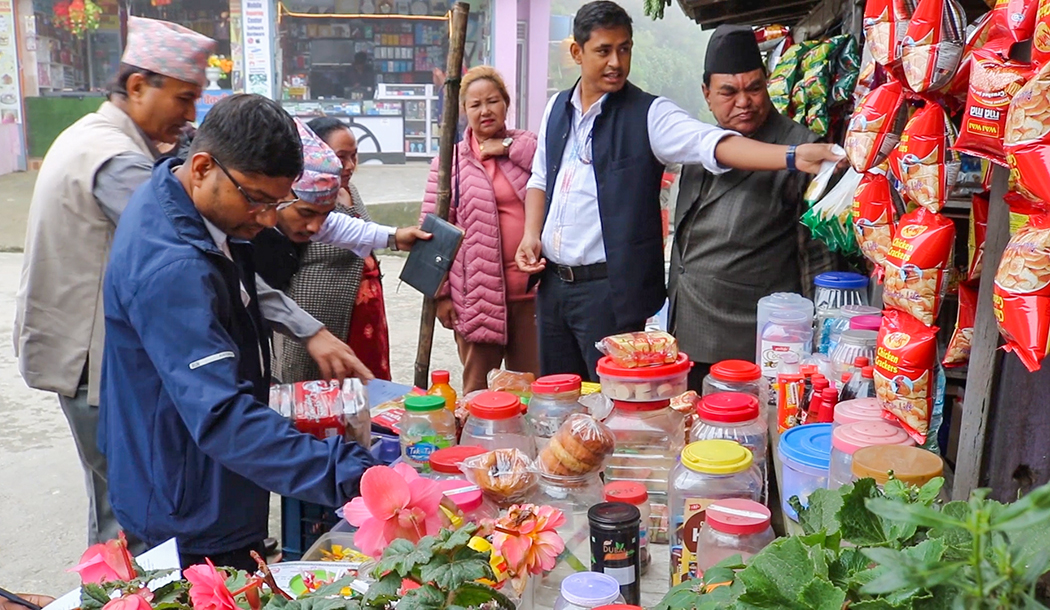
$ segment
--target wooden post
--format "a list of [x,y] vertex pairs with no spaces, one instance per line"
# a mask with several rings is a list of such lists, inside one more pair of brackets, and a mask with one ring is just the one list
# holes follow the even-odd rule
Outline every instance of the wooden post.
[[994,164],[985,244],[971,351],[966,384],[952,498],[956,500],[966,500],[971,491],[979,487],[989,418],[995,386],[999,373],[999,334],[992,304],[994,278],[1009,237],[1009,211],[1003,196],[1007,192],[1008,170]]
[[[450,21],[450,39],[445,82],[444,104],[441,127],[437,193],[435,215],[447,220],[450,205],[453,152],[457,138],[459,114],[459,98],[469,7],[466,2],[456,2],[452,7]],[[427,388],[436,314],[436,302],[432,298],[424,297],[414,374],[414,384],[421,388]]]

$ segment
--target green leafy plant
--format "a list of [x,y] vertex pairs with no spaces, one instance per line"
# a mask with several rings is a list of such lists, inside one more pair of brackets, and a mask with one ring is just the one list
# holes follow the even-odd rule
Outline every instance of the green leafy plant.
[[1036,598],[1036,582],[1050,570],[1050,485],[1041,487],[1008,506],[987,498],[987,490],[976,490],[967,502],[937,503],[943,479],[935,479],[917,490],[891,478],[881,491],[870,478],[834,491],[819,490],[811,495],[806,509],[794,497],[791,504],[799,512],[803,535],[778,539],[744,564],[735,556],[708,570],[702,578],[672,588],[655,610],[693,610],[774,608],[788,610],[941,610],[996,610],[1046,608]]

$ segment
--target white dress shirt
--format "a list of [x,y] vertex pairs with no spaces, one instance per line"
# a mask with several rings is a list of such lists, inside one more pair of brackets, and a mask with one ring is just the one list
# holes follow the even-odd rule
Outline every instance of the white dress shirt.
[[395,234],[397,229],[361,219],[346,214],[330,213],[319,231],[311,237],[311,241],[322,243],[350,250],[360,258],[366,258],[373,250],[387,249],[390,236]]
[[[549,212],[541,236],[543,254],[551,263],[569,266],[580,266],[605,262],[606,258],[598,203],[597,184],[591,152],[592,128],[607,96],[603,96],[584,113],[578,85],[573,91],[571,102],[573,107],[572,130],[566,143],[559,172],[552,184],[548,185],[546,139],[549,116],[558,95],[548,102],[542,121],[530,179],[526,188],[546,191],[548,186],[554,189]],[[720,166],[715,157],[715,146],[725,137],[738,134],[696,120],[668,98],[658,96],[650,106],[647,117],[648,134],[653,155],[662,163],[700,164],[714,174],[722,174],[730,168]]]

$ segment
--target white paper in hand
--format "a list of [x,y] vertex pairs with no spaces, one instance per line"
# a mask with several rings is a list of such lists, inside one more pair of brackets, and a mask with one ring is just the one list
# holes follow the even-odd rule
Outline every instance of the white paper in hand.
[[[838,164],[838,161],[823,161],[818,173],[811,181],[805,193],[804,197],[807,207],[819,200],[824,194],[830,181],[834,174]],[[845,156],[845,150],[837,144],[832,147],[833,152],[841,158]]]

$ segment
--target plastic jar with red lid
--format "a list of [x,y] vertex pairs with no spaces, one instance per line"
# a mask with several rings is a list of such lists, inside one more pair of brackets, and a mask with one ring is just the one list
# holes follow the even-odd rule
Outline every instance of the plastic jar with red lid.
[[586,413],[586,407],[580,403],[582,381],[580,375],[570,374],[542,376],[531,384],[532,395],[529,401],[526,417],[535,435],[538,448],[542,449],[557,432],[566,419],[571,415],[577,413]]
[[753,395],[739,392],[724,392],[703,396],[697,409],[697,420],[690,433],[690,442],[722,439],[736,441],[752,452],[754,464],[762,475],[763,485],[767,483],[767,468],[766,461],[768,442],[768,424],[761,414],[760,402]]
[[762,368],[754,363],[742,360],[726,360],[714,364],[702,382],[702,396],[725,392],[737,392],[749,394],[758,399],[763,415],[770,400],[770,386],[768,380],[762,376]]
[[617,366],[609,356],[601,357],[597,365],[597,370],[600,380],[602,394],[615,401],[648,402],[674,398],[688,391],[687,382],[688,374],[693,365],[685,353],[679,353],[678,361],[671,364],[632,368]]
[[722,561],[734,555],[740,555],[742,560],[747,560],[775,540],[775,535],[771,527],[771,514],[768,508],[759,503],[748,499],[735,498],[716,501],[708,506],[705,512],[705,518],[697,540],[696,577],[700,579],[705,571]]
[[485,391],[472,398],[468,405],[469,416],[465,423],[459,444],[480,446],[488,450],[517,448],[534,460],[537,455],[537,448],[534,436],[522,412],[520,397],[507,392]]
[[437,482],[443,495],[453,502],[461,514],[454,517],[463,520],[458,523],[447,514],[443,515],[452,527],[458,527],[464,523],[471,523],[478,524],[483,519],[493,519],[499,516],[499,508],[484,497],[479,487],[464,479],[450,479]]
[[466,459],[487,452],[485,448],[479,446],[459,445],[434,451],[429,457],[430,472],[422,475],[433,480],[466,480],[458,465]]
[[651,561],[649,545],[649,533],[651,517],[651,508],[646,487],[640,483],[629,481],[617,481],[604,485],[604,501],[609,502],[622,502],[634,505],[638,508],[641,515],[639,533],[640,570],[643,575],[647,572]]

